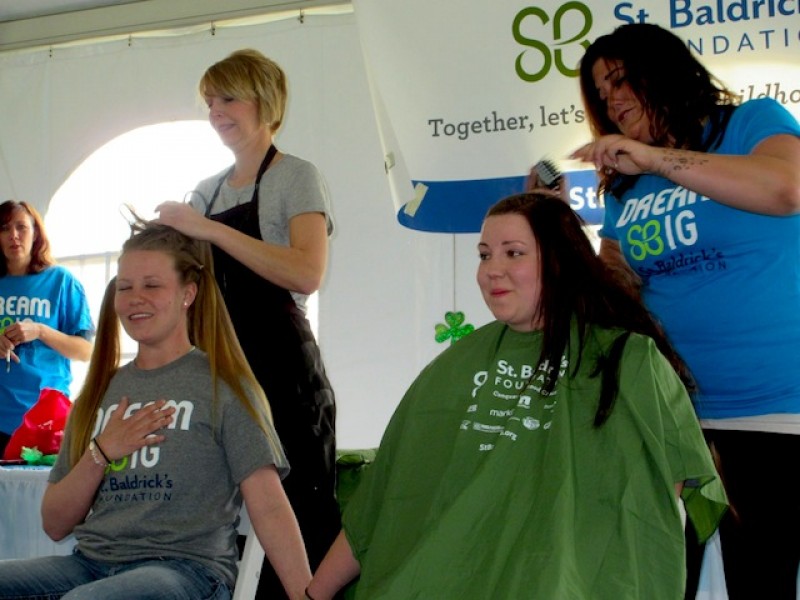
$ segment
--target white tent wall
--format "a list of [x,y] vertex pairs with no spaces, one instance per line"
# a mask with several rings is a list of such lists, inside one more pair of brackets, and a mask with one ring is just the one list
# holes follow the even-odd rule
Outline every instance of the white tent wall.
[[[433,342],[433,324],[443,321],[444,312],[453,309],[457,282],[459,307],[477,327],[489,318],[473,281],[476,237],[420,233],[399,226],[390,197],[354,15],[333,16],[315,15],[263,24],[220,28],[182,35],[145,37],[0,55],[0,196],[29,200],[44,213],[53,194],[81,162],[110,140],[132,129],[161,122],[206,118],[205,109],[197,95],[196,84],[206,67],[238,48],[255,47],[276,60],[287,72],[291,89],[287,117],[276,141],[281,149],[313,161],[322,171],[331,193],[336,230],[332,243],[329,270],[320,297],[320,347],[337,396],[339,444],[342,448],[376,446],[390,415],[418,371],[445,346]],[[92,221],[92,215],[75,215],[76,234],[87,235],[104,224]],[[118,203],[109,188],[108,201]],[[157,173],[142,173],[141,177],[157,177]]]

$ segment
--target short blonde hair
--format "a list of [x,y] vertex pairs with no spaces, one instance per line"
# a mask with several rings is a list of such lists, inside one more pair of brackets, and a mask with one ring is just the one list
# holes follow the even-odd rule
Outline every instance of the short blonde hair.
[[288,94],[286,75],[279,65],[255,49],[243,49],[234,52],[227,57],[208,68],[199,82],[199,92],[204,97],[215,95],[256,102],[260,121],[269,125],[273,132],[279,128],[283,121]]

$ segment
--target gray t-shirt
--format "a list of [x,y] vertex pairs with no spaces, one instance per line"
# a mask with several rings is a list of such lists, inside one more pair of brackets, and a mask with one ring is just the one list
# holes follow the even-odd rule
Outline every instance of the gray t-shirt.
[[[289,219],[301,214],[317,212],[325,215],[329,237],[333,231],[328,193],[320,172],[313,164],[290,154],[284,154],[281,160],[269,167],[262,178],[259,190],[259,222],[262,239],[269,243],[288,247],[290,243],[289,236]],[[217,214],[250,201],[253,195],[254,185],[237,188],[229,186],[226,179],[213,206],[211,214]],[[225,177],[229,168],[200,182],[191,196],[190,205],[204,214],[211,201],[221,178]],[[305,310],[307,295],[292,291],[292,295],[299,308]]]
[[[106,472],[89,515],[74,531],[80,551],[92,559],[114,562],[125,562],[161,556],[185,558],[197,561],[214,570],[232,587],[237,573],[236,524],[242,501],[239,484],[260,467],[276,464],[282,477],[288,473],[288,465],[276,433],[271,426],[266,436],[227,385],[220,381],[216,410],[212,409],[212,385],[207,355],[197,349],[161,368],[140,371],[132,362],[122,367],[112,379],[99,411],[93,436],[101,432],[123,395],[130,399],[129,415],[144,405],[163,398],[178,408],[173,423],[163,431],[167,439],[160,444],[148,447],[114,463]],[[50,477],[51,483],[61,480],[69,470],[69,440],[67,436]]]

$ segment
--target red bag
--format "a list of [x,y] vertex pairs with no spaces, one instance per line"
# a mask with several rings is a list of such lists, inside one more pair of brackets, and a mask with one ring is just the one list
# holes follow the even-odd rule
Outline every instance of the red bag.
[[63,438],[65,426],[72,404],[66,395],[57,390],[49,388],[43,388],[40,393],[38,400],[24,415],[22,423],[13,433],[4,451],[3,459],[8,460],[21,459],[22,447],[37,448],[43,455],[58,454]]

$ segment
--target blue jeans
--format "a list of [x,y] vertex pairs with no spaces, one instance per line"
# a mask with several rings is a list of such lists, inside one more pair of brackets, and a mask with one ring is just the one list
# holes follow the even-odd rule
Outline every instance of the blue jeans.
[[126,563],[113,563],[91,560],[77,551],[69,556],[55,556],[29,559],[0,561],[0,599],[9,600],[231,600],[231,588],[208,568],[193,560],[168,558],[139,560]]

